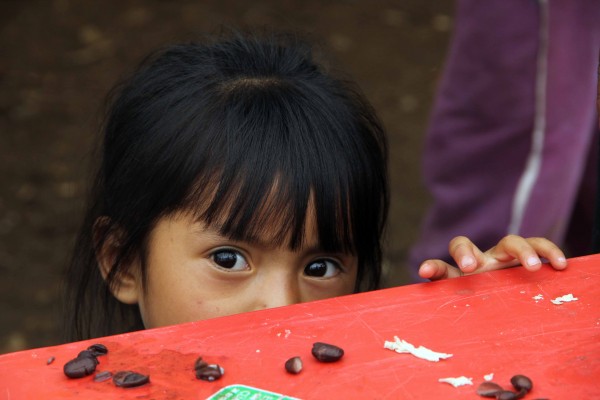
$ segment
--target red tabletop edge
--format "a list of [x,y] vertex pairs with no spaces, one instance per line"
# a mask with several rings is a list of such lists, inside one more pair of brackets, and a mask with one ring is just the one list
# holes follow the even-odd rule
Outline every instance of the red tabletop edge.
[[[185,324],[0,355],[0,399],[106,399],[206,399],[230,385],[244,385],[283,395],[263,398],[340,399],[403,399],[480,398],[475,391],[486,375],[493,374],[493,381],[509,389],[511,376],[524,373],[534,382],[533,390],[524,398],[575,399],[600,399],[600,254],[569,259],[566,271],[554,271],[547,265],[534,274],[520,267],[437,282],[417,284]],[[63,372],[63,365],[94,342],[108,346],[108,355],[100,356],[97,371],[133,370],[150,376],[150,383],[141,387],[125,389],[116,386],[110,381],[94,382],[93,375],[79,379],[68,379]],[[394,336],[439,352],[451,353],[452,357],[437,363],[383,349],[384,342],[393,340]],[[225,368],[224,377],[212,383],[195,379],[193,365],[198,355]],[[346,351],[339,363],[319,363],[311,354],[312,344],[318,341],[336,344]],[[284,371],[285,360],[298,355],[304,360],[304,370],[296,376]],[[456,387],[438,381],[441,377],[471,377],[474,384]],[[578,300],[557,305],[550,300],[570,293]]]

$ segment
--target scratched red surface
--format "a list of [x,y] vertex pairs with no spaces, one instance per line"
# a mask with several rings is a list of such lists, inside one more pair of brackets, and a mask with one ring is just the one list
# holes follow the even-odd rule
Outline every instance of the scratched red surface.
[[[533,391],[525,398],[576,399],[600,399],[600,255],[570,259],[568,269],[559,273],[546,267],[536,274],[517,268],[439,282],[419,284],[157,329],[13,353],[0,356],[0,399],[47,399],[62,398],[95,399],[204,399],[227,385],[242,384],[302,399],[404,399],[479,398],[474,391],[486,374],[494,373],[494,381],[509,388],[511,376],[520,372],[534,381]],[[97,371],[133,370],[150,375],[151,384],[123,390],[109,381],[95,383],[92,376],[79,379],[67,379],[62,370],[65,363],[92,343],[104,343],[109,349],[109,354],[101,357]],[[454,357],[438,362],[431,362],[384,349],[383,344],[395,336],[440,352],[452,353]],[[345,348],[345,355],[340,362],[325,365],[313,359],[310,353],[314,341],[330,342]],[[225,368],[225,374],[220,381],[207,382],[194,379],[193,364],[198,355]],[[291,356],[301,356],[304,361],[304,370],[298,375],[286,374],[283,364]],[[473,377],[473,386],[454,387],[438,381],[439,377]],[[549,300],[571,293],[579,300],[559,305],[552,304]],[[49,357],[55,357],[55,361],[47,366]],[[541,293],[543,300],[533,299]]]

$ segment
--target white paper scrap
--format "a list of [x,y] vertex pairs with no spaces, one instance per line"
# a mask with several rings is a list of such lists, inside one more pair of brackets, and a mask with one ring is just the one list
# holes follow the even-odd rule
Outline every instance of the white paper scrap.
[[551,300],[552,303],[558,305],[562,304],[566,302],[570,302],[578,300],[578,298],[574,297],[573,294],[569,293],[569,294],[564,295]]
[[494,376],[494,373],[489,373],[491,374],[484,375],[484,379],[485,381],[489,381],[493,380]]
[[392,350],[398,353],[408,353],[418,358],[424,359],[430,361],[437,362],[441,359],[446,359],[454,356],[451,354],[436,352],[422,346],[417,347],[401,339],[394,335],[395,342],[385,341],[384,346],[385,350],[386,349]]
[[472,380],[472,378],[470,378],[463,376],[459,376],[461,377],[454,377],[442,378],[438,379],[439,382],[451,384],[452,386],[457,387],[465,385],[473,385]]
[[538,294],[538,295],[531,297],[537,302],[541,300],[544,300],[544,298],[542,294]]

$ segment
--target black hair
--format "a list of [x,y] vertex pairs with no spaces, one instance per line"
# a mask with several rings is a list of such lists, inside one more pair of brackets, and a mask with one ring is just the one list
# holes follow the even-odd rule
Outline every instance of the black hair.
[[[316,62],[311,45],[294,34],[248,34],[236,32],[208,41],[168,46],[148,57],[131,77],[116,87],[103,130],[102,160],[94,182],[87,213],[78,236],[67,277],[66,318],[67,340],[76,340],[143,328],[137,307],[120,303],[109,291],[128,264],[122,261],[135,257],[144,260],[149,233],[160,218],[182,211],[190,211],[207,224],[217,223],[222,234],[240,240],[252,240],[261,237],[261,229],[270,221],[278,221],[281,230],[272,238],[280,244],[295,248],[301,244],[308,203],[314,202],[319,244],[326,251],[345,251],[357,255],[359,267],[355,291],[376,289],[381,275],[381,240],[388,209],[387,144],[383,128],[373,109],[357,87],[349,80],[335,77]],[[119,239],[119,252],[109,275],[104,280],[97,265],[95,251],[115,232]]]

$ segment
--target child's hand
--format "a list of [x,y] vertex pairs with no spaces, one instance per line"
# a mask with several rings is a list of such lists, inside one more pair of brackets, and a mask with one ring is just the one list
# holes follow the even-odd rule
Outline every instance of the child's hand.
[[476,247],[468,238],[461,236],[452,239],[449,245],[449,251],[459,268],[454,267],[441,260],[428,260],[422,263],[419,270],[419,274],[422,278],[437,280],[512,267],[520,264],[530,271],[537,271],[542,267],[540,257],[544,257],[557,270],[565,269],[567,264],[564,254],[553,242],[543,238],[525,238],[514,235],[507,235],[497,245],[485,252]]

